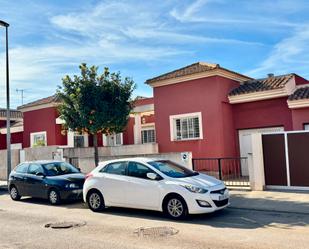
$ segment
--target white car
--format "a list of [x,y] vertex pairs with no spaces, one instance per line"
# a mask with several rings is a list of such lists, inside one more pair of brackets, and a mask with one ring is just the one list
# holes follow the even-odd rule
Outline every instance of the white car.
[[207,175],[193,171],[168,160],[153,159],[145,158],[127,158],[103,162],[90,173],[86,177],[83,189],[83,196],[84,200],[92,211],[100,211],[107,207],[124,207],[162,211],[170,217],[176,219],[184,218],[188,214],[193,214],[208,213],[225,208],[229,205],[229,193],[223,182]]

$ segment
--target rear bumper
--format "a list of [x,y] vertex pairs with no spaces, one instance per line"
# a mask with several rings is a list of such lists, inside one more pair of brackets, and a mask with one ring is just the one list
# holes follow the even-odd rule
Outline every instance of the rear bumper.
[[75,189],[73,190],[61,190],[60,193],[60,198],[63,200],[82,200],[83,196],[83,192],[82,189]]

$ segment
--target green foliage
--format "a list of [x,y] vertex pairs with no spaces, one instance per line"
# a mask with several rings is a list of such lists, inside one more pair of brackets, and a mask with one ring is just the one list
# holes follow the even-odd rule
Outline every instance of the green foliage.
[[36,143],[32,146],[35,147],[39,147],[46,146],[46,144],[44,140],[40,140],[36,141]]
[[59,107],[60,116],[65,122],[64,128],[73,130],[81,133],[96,134],[100,132],[107,134],[122,132],[127,123],[130,112],[133,108],[131,100],[131,96],[135,86],[133,80],[129,78],[122,79],[120,73],[110,73],[108,68],[105,68],[103,74],[98,75],[98,67],[93,66],[89,68],[84,63],[79,66],[81,72],[80,76],[74,75],[74,77],[65,76],[62,81],[62,86],[58,87],[57,95],[61,103]]

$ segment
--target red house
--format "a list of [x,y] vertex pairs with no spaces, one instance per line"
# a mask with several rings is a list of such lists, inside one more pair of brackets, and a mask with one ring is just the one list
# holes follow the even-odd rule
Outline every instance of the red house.
[[247,155],[250,145],[251,134],[255,132],[308,129],[309,119],[309,81],[295,74],[290,74],[279,76],[269,75],[263,79],[253,79],[247,76],[226,69],[217,64],[203,63],[199,62],[189,66],[164,74],[146,81],[153,89],[156,126],[156,136],[160,152],[192,151],[194,158],[207,157],[233,157],[241,155]]
[[[11,134],[11,148],[14,149],[20,149],[22,148],[23,138],[23,118],[22,113],[16,110],[10,110],[11,130],[10,128]],[[0,150],[6,149],[7,148],[6,137],[7,132],[6,125],[7,114],[6,113],[6,109],[4,109],[0,108]]]
[[[153,88],[153,98],[138,98],[135,103],[135,107],[131,114],[126,129],[121,133],[109,136],[98,135],[99,146],[117,146],[157,142],[160,152],[192,152],[194,158],[217,157],[230,157],[247,156],[251,149],[251,134],[258,132],[267,132],[309,129],[309,81],[295,74],[289,74],[277,76],[270,74],[262,79],[253,79],[249,77],[222,67],[218,64],[212,64],[199,62],[148,80],[145,83]],[[23,147],[44,146],[54,145],[72,147],[85,147],[92,146],[92,136],[76,134],[72,131],[62,135],[61,128],[63,121],[59,117],[56,106],[60,103],[54,95],[22,106],[18,108],[23,113]],[[243,173],[246,174],[246,169],[242,169]]]
[[[88,147],[93,145],[92,135],[80,134],[70,131],[66,135],[62,131],[63,120],[59,119],[59,115],[57,108],[59,101],[55,95],[32,102],[19,107],[18,110],[22,112],[24,121],[23,128],[23,148],[39,146],[51,146],[55,145],[59,146],[76,147]],[[98,135],[98,146],[115,146],[132,144],[137,143],[153,143],[155,138],[153,127],[154,127],[153,98],[140,98],[135,101],[135,108],[132,115],[131,115],[126,129],[121,133],[108,136],[102,135]],[[138,132],[138,135],[134,135],[134,132]]]

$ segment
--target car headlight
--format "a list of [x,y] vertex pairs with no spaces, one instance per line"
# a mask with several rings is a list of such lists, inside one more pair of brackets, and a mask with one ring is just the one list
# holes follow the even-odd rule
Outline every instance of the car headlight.
[[70,189],[79,188],[79,186],[78,185],[74,183],[69,183],[71,184],[66,184],[66,188],[72,188]]
[[191,185],[187,184],[189,185],[181,185],[191,192],[196,193],[201,193],[201,194],[209,192],[208,191],[208,190],[198,187]]

